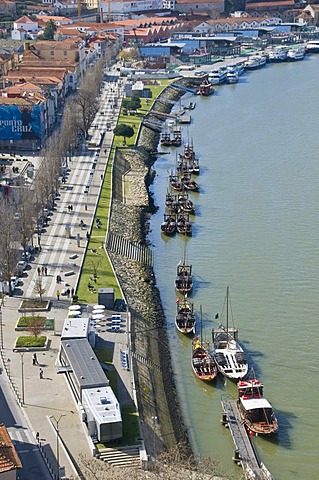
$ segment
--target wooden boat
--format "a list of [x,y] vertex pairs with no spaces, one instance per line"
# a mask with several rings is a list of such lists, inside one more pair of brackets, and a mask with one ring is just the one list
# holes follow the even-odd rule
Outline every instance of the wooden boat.
[[170,144],[172,145],[170,146],[180,146],[182,142],[182,138],[181,133],[175,133],[173,139],[172,139]]
[[188,167],[188,171],[190,174],[199,175],[200,171],[199,167],[199,163],[197,159],[194,159],[190,161]]
[[177,229],[176,226],[176,219],[175,215],[171,214],[164,214],[164,220],[161,225],[161,232],[166,235],[173,235],[175,234]]
[[214,87],[208,79],[206,79],[199,85],[199,89],[197,93],[197,94],[201,96],[208,96],[212,95],[215,91]]
[[193,202],[189,199],[189,197],[188,193],[185,192],[178,195],[177,200],[179,207],[180,211],[182,211],[189,214],[195,214],[195,206]]
[[177,232],[184,235],[191,236],[192,234],[192,225],[190,221],[189,220],[189,216],[187,213],[181,212],[183,213],[178,214],[176,224]]
[[183,189],[183,184],[181,180],[178,175],[171,174],[169,177],[169,182],[172,188],[177,191],[182,191]]
[[181,182],[185,189],[196,192],[199,191],[199,185],[191,178],[191,174],[187,173],[181,177]]
[[177,199],[177,196],[172,194],[168,192],[166,195],[165,206],[169,214],[172,214],[177,213],[181,211],[181,207]]
[[180,292],[184,294],[186,293],[189,294],[193,287],[192,269],[192,265],[186,263],[186,242],[184,245],[184,252],[183,261],[177,265],[177,269],[175,281],[175,289]]
[[192,357],[191,362],[193,371],[197,378],[204,381],[211,381],[217,378],[217,368],[214,360],[212,356],[209,351],[209,344],[203,341],[202,328],[202,308],[200,308],[201,316],[201,329],[200,340],[198,337],[194,337],[192,343]]
[[170,133],[166,132],[163,132],[161,138],[160,142],[162,146],[170,146],[171,144]]
[[249,433],[259,435],[269,435],[277,432],[279,428],[277,420],[271,405],[263,396],[263,384],[255,378],[253,370],[251,372],[250,378],[245,381],[241,381],[237,382],[238,394],[237,406],[242,419]]
[[187,143],[184,145],[183,158],[187,160],[191,160],[195,159],[195,152],[192,144]]
[[[232,380],[239,380],[244,378],[248,372],[248,365],[245,353],[243,349],[238,342],[238,329],[234,327],[229,327],[229,314],[230,308],[229,287],[227,287],[225,300],[226,318],[226,329],[221,325],[217,328],[213,328],[212,333],[214,357],[218,370],[226,377]],[[218,318],[218,314],[217,316],[214,318]]]
[[178,298],[176,302],[177,304],[177,312],[175,318],[175,323],[177,330],[184,334],[195,334],[195,327],[196,321],[193,309],[193,303],[187,301],[186,295],[185,294],[182,303]]

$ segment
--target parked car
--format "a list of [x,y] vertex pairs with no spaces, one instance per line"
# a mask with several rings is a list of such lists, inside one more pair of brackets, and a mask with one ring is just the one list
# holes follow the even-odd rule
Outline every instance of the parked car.
[[22,276],[24,271],[26,270],[28,264],[27,263],[25,260],[22,260],[18,262],[16,266],[16,272],[18,276]]

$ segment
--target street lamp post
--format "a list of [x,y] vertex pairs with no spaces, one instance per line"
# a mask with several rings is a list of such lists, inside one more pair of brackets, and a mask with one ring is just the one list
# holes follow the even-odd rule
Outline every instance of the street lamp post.
[[21,362],[21,386],[22,394],[21,392],[22,398],[21,398],[23,406],[25,403],[25,391],[24,372],[24,354],[30,350],[26,349],[26,351],[22,352],[18,352],[20,356]]
[[60,468],[59,449],[59,422],[61,421],[62,417],[66,416],[66,414],[61,414],[58,420],[52,415],[49,417],[50,419],[55,421],[56,439],[56,452],[57,470],[57,479],[60,480]]

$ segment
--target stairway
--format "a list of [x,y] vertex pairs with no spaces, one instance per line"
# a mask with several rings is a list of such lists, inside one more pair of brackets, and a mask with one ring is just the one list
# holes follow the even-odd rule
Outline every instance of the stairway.
[[110,448],[105,448],[99,449],[99,458],[104,461],[115,467],[124,468],[126,467],[139,469],[141,468],[140,451],[140,447],[141,446],[137,445],[132,446],[120,447],[116,449]]

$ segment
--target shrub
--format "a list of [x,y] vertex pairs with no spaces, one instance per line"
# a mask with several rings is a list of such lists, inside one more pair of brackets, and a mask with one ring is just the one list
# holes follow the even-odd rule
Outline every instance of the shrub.
[[46,342],[47,338],[46,336],[41,336],[37,337],[31,336],[21,336],[17,338],[16,342],[16,346],[17,348],[22,347],[28,348],[37,347],[44,347]]

